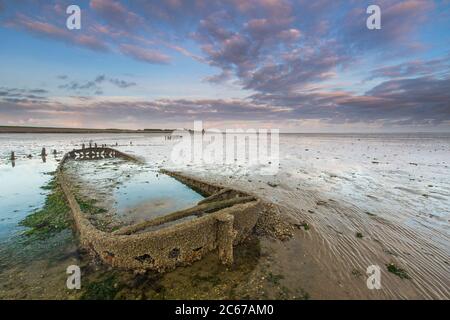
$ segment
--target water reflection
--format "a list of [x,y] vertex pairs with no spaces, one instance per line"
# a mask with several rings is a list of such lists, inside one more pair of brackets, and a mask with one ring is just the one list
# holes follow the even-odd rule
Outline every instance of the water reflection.
[[116,217],[125,222],[139,222],[160,216],[175,211],[187,208],[194,205],[204,197],[173,178],[164,174],[159,173],[157,168],[132,163],[119,159],[106,159],[102,160],[73,161],[66,164],[67,173],[74,179],[79,180],[78,189],[81,193],[85,192],[87,197],[95,197],[104,203],[106,207],[112,207],[112,212],[116,213]]
[[17,223],[31,212],[41,207],[44,203],[47,192],[40,187],[44,185],[52,178],[47,172],[54,171],[58,163],[53,160],[44,162],[37,158],[33,159],[20,159],[16,158],[10,161],[11,165],[8,163],[0,163],[0,179],[2,183],[0,183],[0,244],[22,229]]

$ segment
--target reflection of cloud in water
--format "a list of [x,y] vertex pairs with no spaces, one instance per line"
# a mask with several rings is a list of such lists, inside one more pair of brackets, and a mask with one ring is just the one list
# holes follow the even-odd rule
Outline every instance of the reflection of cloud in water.
[[45,174],[56,169],[56,162],[51,159],[45,163],[38,157],[30,159],[18,159],[14,161],[14,165],[11,165],[11,161],[0,163],[0,242],[4,240],[23,229],[16,224],[31,212],[39,208],[43,205],[47,191],[40,188],[51,179],[51,175]]
[[204,197],[170,176],[159,173],[157,169],[150,166],[145,166],[117,159],[83,161],[68,163],[68,172],[72,178],[79,181],[80,193],[91,198],[94,194],[100,205],[109,209],[120,220],[126,223],[132,223],[147,220],[175,211],[187,208],[194,205]]

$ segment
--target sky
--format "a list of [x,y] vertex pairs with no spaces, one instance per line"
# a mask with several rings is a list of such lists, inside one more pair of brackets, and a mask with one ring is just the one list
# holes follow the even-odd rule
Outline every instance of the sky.
[[[275,128],[285,132],[409,132],[450,131],[450,0],[314,0],[156,0],[90,0],[76,1],[0,0],[0,125],[102,128],[192,128],[194,121],[202,120],[205,128]],[[81,30],[68,30],[66,8],[73,4],[81,8]],[[369,30],[366,25],[368,5],[378,5],[381,10],[381,29]]]

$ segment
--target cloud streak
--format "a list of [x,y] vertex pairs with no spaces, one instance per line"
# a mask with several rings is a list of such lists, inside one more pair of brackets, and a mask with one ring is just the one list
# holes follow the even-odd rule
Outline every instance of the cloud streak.
[[[103,92],[102,84],[109,83],[117,87],[122,89],[126,89],[138,85],[134,82],[128,81],[122,79],[116,78],[111,78],[104,75],[98,75],[95,79],[83,82],[77,81],[70,81],[65,83],[58,86],[59,89],[65,89],[71,91],[80,92],[93,91],[97,95],[102,94]],[[58,79],[63,80],[68,80],[68,76],[62,76],[64,77],[59,76]]]
[[155,50],[147,49],[132,45],[127,44],[120,45],[120,50],[123,54],[128,55],[138,60],[154,64],[170,64],[170,57]]
[[15,17],[15,18],[7,22],[7,26],[22,29],[37,35],[65,42],[69,44],[84,47],[92,50],[105,52],[110,50],[109,49],[108,45],[99,39],[89,35],[81,34],[77,34],[59,26],[44,21],[36,20],[19,13]]

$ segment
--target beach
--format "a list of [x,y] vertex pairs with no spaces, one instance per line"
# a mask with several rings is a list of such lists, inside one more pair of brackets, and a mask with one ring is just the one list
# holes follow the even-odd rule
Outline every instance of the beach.
[[[285,235],[272,236],[263,232],[256,232],[253,239],[235,250],[237,257],[234,268],[227,270],[216,265],[212,256],[159,277],[158,282],[165,292],[164,297],[151,287],[156,298],[207,298],[211,293],[213,298],[338,299],[448,299],[450,295],[450,178],[450,134],[280,134],[279,168],[274,175],[262,175],[256,168],[229,164],[217,165],[200,163],[184,165],[171,163],[171,151],[178,140],[168,140],[160,133],[81,133],[77,134],[0,134],[0,175],[1,179],[0,216],[0,297],[10,298],[16,295],[15,285],[23,289],[28,285],[40,287],[25,296],[29,298],[52,297],[52,291],[58,299],[79,298],[76,294],[66,291],[64,265],[70,261],[90,265],[78,252],[76,242],[69,231],[64,231],[51,241],[56,246],[63,244],[64,249],[56,250],[50,264],[38,256],[31,265],[40,265],[40,271],[50,269],[43,277],[51,288],[62,287],[56,291],[48,288],[40,276],[31,281],[30,266],[24,266],[27,245],[12,253],[11,247],[16,247],[25,228],[17,224],[30,213],[44,204],[47,193],[40,188],[51,179],[46,173],[54,171],[64,153],[89,142],[112,145],[119,150],[144,160],[148,171],[167,169],[177,170],[212,183],[241,190],[272,204],[278,218],[289,226]],[[381,269],[381,289],[368,289],[366,269],[373,264]],[[405,271],[407,279],[389,271],[390,263]],[[49,154],[44,164],[39,155],[44,146]],[[12,150],[17,156],[14,168],[8,158]],[[31,251],[41,253],[50,249],[43,245]],[[19,271],[26,280],[12,276]],[[126,189],[134,187],[125,183],[120,187]],[[137,281],[128,274],[120,277]],[[226,282],[236,285],[231,290]],[[188,286],[195,280],[198,286]],[[127,294],[137,294],[131,288]],[[92,271],[92,280],[98,276]],[[119,196],[127,198],[125,192]]]

